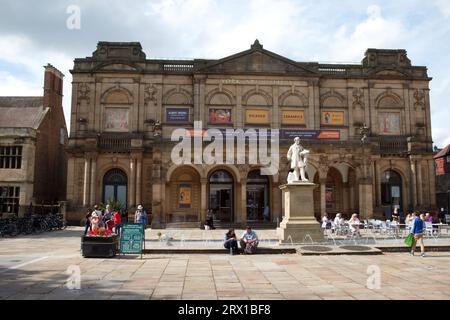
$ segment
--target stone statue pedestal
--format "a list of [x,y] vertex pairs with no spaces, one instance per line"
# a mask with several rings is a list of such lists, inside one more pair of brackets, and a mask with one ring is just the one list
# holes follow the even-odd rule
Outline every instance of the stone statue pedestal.
[[308,182],[294,182],[280,186],[283,195],[284,211],[284,216],[279,228],[277,230],[280,243],[286,244],[297,243],[303,243],[312,241],[324,241],[324,235],[320,224],[316,219],[314,215],[314,208],[313,191],[317,186],[316,184]]

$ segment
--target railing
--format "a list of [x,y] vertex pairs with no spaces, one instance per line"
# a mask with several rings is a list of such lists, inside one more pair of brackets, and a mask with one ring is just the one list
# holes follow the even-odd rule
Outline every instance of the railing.
[[332,75],[346,75],[347,73],[347,68],[337,67],[329,66],[331,67],[319,67],[319,72],[322,73]]
[[380,152],[382,154],[398,154],[407,153],[408,151],[408,145],[406,140],[384,140],[379,142]]
[[194,64],[163,64],[163,71],[180,72],[191,72],[194,66],[192,65]]
[[99,139],[98,144],[101,149],[112,150],[123,150],[130,149],[131,145],[131,139],[128,137],[113,136],[109,136],[109,135],[105,136],[101,135]]

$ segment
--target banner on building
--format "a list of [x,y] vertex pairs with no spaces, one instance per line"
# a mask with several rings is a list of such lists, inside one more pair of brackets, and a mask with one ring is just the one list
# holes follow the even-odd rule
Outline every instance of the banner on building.
[[189,122],[189,117],[190,109],[188,108],[167,108],[166,111],[166,121],[169,123],[174,123]]
[[280,135],[282,139],[293,139],[296,137],[300,137],[301,139],[318,140],[340,140],[340,130],[292,130],[282,130]]
[[301,125],[305,124],[305,118],[304,111],[302,110],[283,110],[282,113],[282,124],[293,125]]
[[342,126],[345,124],[344,113],[343,111],[336,112],[332,111],[323,111],[321,114],[321,124],[324,125],[331,125]]
[[226,109],[210,108],[209,111],[209,123],[232,123],[231,113],[231,109]]
[[398,113],[380,113],[379,116],[379,134],[384,135],[399,135],[401,134],[400,125],[400,114]]
[[178,195],[179,203],[179,208],[191,208],[192,204],[192,188],[190,184],[181,184],[179,188],[179,197]]
[[105,108],[105,131],[118,132],[129,132],[129,109],[113,108]]
[[251,124],[268,124],[269,122],[269,110],[255,109],[247,109],[246,112],[246,121],[244,122]]
[[445,163],[444,158],[438,158],[440,159],[435,159],[436,171],[436,176],[446,175],[445,174]]

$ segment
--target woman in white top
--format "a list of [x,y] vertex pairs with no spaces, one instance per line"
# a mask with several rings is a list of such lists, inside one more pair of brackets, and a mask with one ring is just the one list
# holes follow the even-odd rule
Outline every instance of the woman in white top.
[[356,235],[360,236],[359,229],[360,225],[360,221],[358,217],[358,214],[354,213],[356,214],[353,214],[350,220],[348,221],[351,233],[354,234],[358,234]]
[[343,224],[344,220],[342,217],[341,213],[338,213],[335,218],[334,220],[334,224],[337,226]]
[[322,228],[325,229],[327,228],[329,223],[330,223],[330,220],[327,213],[326,212],[322,218]]

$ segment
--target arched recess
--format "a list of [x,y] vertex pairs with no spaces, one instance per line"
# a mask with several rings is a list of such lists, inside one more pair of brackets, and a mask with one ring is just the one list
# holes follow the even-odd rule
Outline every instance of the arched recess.
[[232,92],[226,89],[222,89],[216,88],[209,93],[206,97],[207,106],[205,109],[205,117],[208,123],[213,124],[227,124],[231,125],[234,121],[235,115],[235,99]]
[[320,96],[320,99],[321,107],[345,107],[346,98],[341,94],[335,90],[331,90]]
[[164,94],[164,96],[163,101],[165,105],[192,105],[193,103],[192,96],[190,92],[184,89],[180,88],[173,88]]
[[133,94],[127,89],[120,86],[114,86],[103,93],[101,97],[101,105],[102,111],[101,115],[102,121],[102,131],[107,132],[129,132],[131,128],[131,117],[132,115],[131,108],[133,101]]
[[377,108],[386,109],[397,109],[402,108],[404,107],[403,103],[403,99],[398,95],[390,90],[386,90],[388,91],[382,93],[377,96],[375,100],[375,104]]
[[297,90],[293,92],[290,90],[280,95],[279,100],[279,105],[282,107],[307,107],[308,105],[308,99],[305,94]]
[[205,100],[207,105],[235,105],[235,98],[232,92],[224,88],[223,87],[221,91],[218,87],[208,93]]
[[251,89],[243,95],[242,100],[242,104],[245,106],[272,106],[273,104],[273,100],[271,95],[265,91],[260,89],[256,90],[257,89]]
[[168,179],[168,186],[166,189],[166,205],[167,211],[166,222],[196,222],[200,221],[201,199],[201,178],[199,173],[193,166],[184,165],[179,167],[167,174]]

